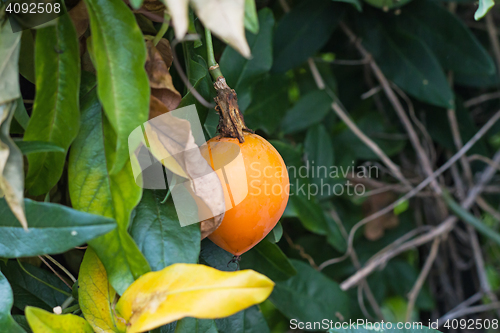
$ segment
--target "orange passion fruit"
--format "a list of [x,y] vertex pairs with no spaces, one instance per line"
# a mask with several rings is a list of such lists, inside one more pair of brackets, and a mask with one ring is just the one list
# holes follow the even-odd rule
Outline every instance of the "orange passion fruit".
[[268,141],[256,134],[244,133],[244,141],[219,135],[208,141],[206,146],[202,147],[201,152],[205,159],[217,173],[224,189],[226,208],[225,216],[221,224],[213,233],[208,236],[215,244],[236,256],[240,256],[261,241],[274,227],[282,216],[289,198],[289,180],[286,165],[278,152]]

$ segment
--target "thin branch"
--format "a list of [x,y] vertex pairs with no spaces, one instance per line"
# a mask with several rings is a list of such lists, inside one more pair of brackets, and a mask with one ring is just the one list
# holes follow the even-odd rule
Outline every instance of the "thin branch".
[[444,315],[438,319],[439,326],[442,326],[449,318],[450,314],[457,312],[457,310],[461,310],[477,302],[482,299],[483,295],[483,293],[481,292],[477,292],[477,293],[473,295],[455,307]]
[[477,313],[484,312],[497,309],[500,309],[500,302],[494,302],[496,303],[492,303],[484,305],[480,305],[472,307],[470,307],[458,310],[456,312],[452,313],[451,313],[444,318],[442,324],[438,325],[441,326],[448,320],[462,317],[466,315]]
[[196,99],[204,106],[210,109],[215,107],[215,104],[207,101],[202,97],[199,93],[191,84],[178,60],[175,50],[175,48],[179,42],[186,41],[190,41],[195,40],[200,37],[196,35],[186,35],[184,39],[180,41],[176,39],[173,40],[171,44],[173,59],[173,61],[177,71],[183,82],[188,88],[189,92],[191,92]]
[[376,154],[391,171],[396,178],[405,185],[409,188],[413,188],[412,187],[408,180],[402,174],[399,167],[386,155],[378,145],[361,131],[340,106],[337,102],[333,102],[331,106],[335,112],[343,121],[356,136]]
[[468,108],[482,103],[491,100],[500,98],[500,90],[496,92],[483,94],[479,96],[470,99],[464,102],[464,107]]
[[46,258],[48,259],[63,271],[72,281],[74,283],[76,282],[76,278],[62,265],[49,255],[45,255]]
[[[458,220],[456,216],[450,216],[437,226],[430,231],[392,250],[372,258],[363,268],[359,270],[353,275],[344,281],[341,285],[341,289],[346,290],[357,284],[378,267],[397,255],[426,243],[449,232],[454,226],[457,220]],[[492,178],[495,173],[496,169],[490,166],[482,173],[477,184],[471,189],[470,189],[466,198],[460,205],[465,209],[469,209],[473,204],[487,182]],[[494,159],[495,163],[500,163],[500,149],[495,155]],[[436,172],[441,170],[447,164],[451,165],[452,158],[444,165]],[[454,163],[458,159],[460,151],[454,155],[455,159]],[[471,141],[469,141],[462,149],[463,151]],[[354,235],[352,230],[351,230],[350,236]],[[377,215],[381,212],[376,213],[371,216]],[[479,132],[474,135],[478,136]],[[500,115],[498,111],[496,115]],[[486,125],[481,128],[484,129]]]
[[[476,154],[475,154],[473,155],[472,155],[467,158],[469,162],[478,160],[483,162],[491,166],[492,165],[494,165],[494,162],[490,159],[484,156]],[[499,171],[500,171],[500,167],[498,166],[496,166]]]
[[338,65],[356,66],[359,65],[366,65],[369,61],[369,59],[349,60],[351,59],[340,59],[326,60],[315,56],[314,61],[328,63]]
[[309,263],[314,269],[319,270],[319,269],[314,260],[309,254],[307,254],[302,246],[294,243],[290,236],[285,232],[283,232],[283,235],[291,247],[298,251],[300,256],[308,261]]
[[478,205],[478,206],[491,215],[497,220],[500,221],[500,212],[496,210],[487,203],[485,199],[480,196],[478,196],[476,200],[476,202]]
[[[414,196],[429,184],[433,180],[444,172],[452,165],[476,143],[500,118],[500,111],[498,111],[458,152],[430,176],[428,177],[417,186],[406,194],[396,201],[375,213],[363,219],[354,225],[349,234],[348,245],[348,252],[352,250],[354,237],[357,230],[367,223],[388,213],[394,209],[398,205]],[[489,167],[488,170],[496,170]]]
[[493,12],[489,12],[486,16],[485,21],[486,19],[486,26],[490,41],[495,57],[497,68],[497,70],[500,70],[500,44],[498,39],[497,32],[493,16]]
[[68,286],[68,288],[72,289],[72,285],[71,287],[68,282],[44,259],[43,258],[42,256],[38,256],[43,263],[59,278],[62,282]]
[[423,285],[437,256],[440,242],[440,238],[436,238],[433,243],[430,252],[420,273],[414,285],[408,295],[408,303],[406,316],[406,320],[408,323],[411,319],[411,315],[413,311],[416,300]]
[[[362,45],[360,41],[354,33],[342,22],[340,22],[340,27],[348,37],[355,45],[362,57],[369,59],[369,63],[371,68],[393,107],[408,133],[413,146],[417,153],[420,162],[427,176],[429,176],[433,174],[431,163],[423,148],[413,127],[404,109],[396,95],[392,89],[389,82],[371,55]],[[434,177],[431,182],[432,187],[438,194],[441,193],[441,189]]]

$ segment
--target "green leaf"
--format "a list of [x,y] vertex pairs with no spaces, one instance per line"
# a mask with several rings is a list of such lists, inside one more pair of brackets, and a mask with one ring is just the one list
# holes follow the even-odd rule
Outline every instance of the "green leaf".
[[71,333],[92,333],[94,332],[92,328],[86,320],[76,315],[70,314],[62,315],[58,315],[33,307],[27,307],[25,311],[28,322],[34,333],[63,333],[68,332],[68,328],[71,328]]
[[98,94],[107,117],[117,135],[116,146],[116,155],[111,162],[110,174],[116,174],[123,169],[129,158],[129,149],[133,150],[137,147],[128,147],[128,137],[133,130],[148,119],[150,90],[147,75],[144,68],[146,57],[146,51],[143,36],[137,24],[133,14],[124,2],[120,0],[85,0],[89,13],[92,38],[93,57],[97,73],[98,87]]
[[278,281],[270,297],[271,302],[284,314],[291,319],[296,319],[300,321],[321,322],[325,317],[335,322],[339,320],[334,313],[339,312],[343,318],[348,318],[349,299],[344,291],[342,291],[337,283],[333,281],[304,262],[292,260],[298,274],[285,281]]
[[267,276],[274,281],[285,280],[297,274],[297,272],[290,261],[277,245],[265,240],[263,240],[249,251],[242,255],[242,260],[239,266],[243,269],[252,269]]
[[138,277],[149,271],[148,263],[127,231],[132,209],[139,203],[143,190],[136,184],[129,161],[118,174],[111,175],[109,171],[109,155],[114,146],[113,134],[102,113],[102,109],[95,90],[91,90],[83,99],[81,104],[82,114],[80,133],[73,144],[69,158],[68,170],[69,190],[71,201],[74,208],[79,210],[113,218],[117,221],[119,227],[112,232],[96,239],[89,243],[96,252],[106,269],[110,282],[115,290],[120,294]]
[[40,141],[28,141],[14,140],[15,143],[21,151],[23,155],[27,155],[32,153],[51,152],[55,152],[64,153],[65,149],[55,144],[50,142]]
[[14,117],[19,124],[20,124],[23,129],[26,129],[28,125],[30,118],[26,110],[22,97],[19,97],[16,102],[16,107],[14,115]]
[[276,72],[284,72],[299,65],[316,52],[320,50],[327,41],[343,15],[344,11],[344,7],[331,1],[321,1],[315,0],[301,2],[282,18],[276,28],[274,36],[274,58],[272,70]]
[[233,255],[219,247],[207,238],[205,238],[201,243],[200,259],[199,262],[200,264],[204,264],[208,266],[213,267],[219,270],[226,271],[233,271],[235,268],[227,264],[230,262],[233,257]]
[[432,51],[439,61],[443,68],[466,74],[483,75],[493,74],[495,71],[495,66],[493,60],[485,49],[462,21],[455,15],[441,5],[432,1],[414,1],[412,4],[408,5],[401,15],[396,16],[396,24],[398,31],[407,32],[422,40]]
[[274,19],[272,11],[268,7],[259,12],[260,31],[257,35],[247,32],[246,37],[252,53],[252,58],[248,59],[243,57],[235,50],[228,46],[224,51],[219,62],[228,85],[238,92],[238,105],[243,112],[248,106],[252,99],[251,93],[257,79],[261,78],[264,74],[270,70],[272,65],[272,36],[274,24]]
[[22,31],[21,42],[21,50],[19,56],[19,71],[22,76],[32,83],[35,83],[35,48],[33,35],[31,29],[26,30]]
[[447,108],[453,107],[454,100],[453,93],[448,84],[446,76],[437,59],[430,49],[419,39],[411,35],[386,27],[379,20],[366,18],[363,22],[364,29],[363,40],[363,44],[373,56],[388,79],[392,81],[401,88],[416,98],[424,102]]
[[294,133],[305,129],[312,125],[320,122],[331,110],[332,98],[323,90],[315,90],[304,95],[300,99],[287,113],[282,121],[282,128],[285,133]]
[[43,152],[30,154],[28,158],[29,166],[26,178],[26,186],[32,195],[39,195],[47,193],[58,181],[62,174],[67,150],[78,133],[79,119],[78,97],[80,77],[79,46],[76,31],[68,15],[64,15],[59,18],[56,26],[51,26],[38,30],[36,40],[35,50],[36,76],[36,95],[32,115],[24,136],[24,141],[43,141],[55,144],[63,148],[64,152]]
[[142,6],[143,2],[143,0],[130,0],[130,3],[134,9],[138,9]]
[[210,319],[185,318],[178,321],[175,329],[175,333],[218,333],[218,331],[214,320]]
[[154,271],[160,270],[175,263],[197,263],[200,251],[200,229],[198,224],[192,224],[187,226],[181,227],[174,204],[171,199],[162,204],[161,201],[165,198],[166,191],[145,190],[142,199],[135,212],[130,232],[140,250],[145,256]]
[[215,320],[219,333],[269,333],[270,331],[265,318],[264,317],[258,306],[253,306],[243,311],[241,311],[234,315],[224,318]]
[[26,332],[31,333],[32,333],[26,318],[24,315],[13,315],[12,317],[22,329],[23,328]]
[[362,5],[360,0],[332,0],[335,1],[348,3],[352,5],[360,12],[362,11]]
[[455,201],[449,193],[443,191],[443,197],[448,207],[463,221],[473,226],[479,232],[485,236],[489,238],[498,244],[500,244],[500,235],[497,231],[490,227],[463,208]]
[[4,199],[0,199],[0,213],[2,217],[0,221],[0,257],[8,258],[29,257],[45,254],[54,254],[61,253],[115,229],[116,224],[113,220],[90,214],[83,213],[62,205],[32,201],[26,198],[24,201],[29,228],[28,232],[21,227]]
[[488,12],[495,4],[496,3],[492,0],[479,0],[479,5],[474,15],[474,19],[477,21],[484,17]]
[[278,127],[290,104],[288,98],[288,88],[289,79],[283,74],[271,75],[258,82],[255,86],[252,93],[252,101],[248,108],[244,111],[245,121],[250,128],[257,129],[261,129],[268,134],[274,133]]
[[14,294],[14,306],[23,312],[25,307],[29,305],[39,307],[51,311],[54,307],[62,304],[68,296],[70,291],[68,287],[55,275],[51,272],[26,263],[22,263],[22,268],[20,262],[9,260],[6,265],[0,264],[1,268],[12,287]]
[[0,27],[0,105],[16,99],[21,96],[19,86],[18,67],[21,33],[13,33],[9,24],[2,24]]
[[[191,84],[202,97],[206,100],[210,100],[211,92],[213,89],[211,78],[207,69],[208,67],[202,56],[197,55],[188,61],[187,72],[188,78]],[[180,103],[177,108],[181,108],[193,104],[195,105],[201,122],[203,123],[207,117],[208,109],[198,101],[189,90],[186,95],[182,98]]]
[[11,310],[13,303],[13,293],[8,281],[0,271],[0,326],[5,332],[14,333],[23,333],[24,331],[14,320],[11,315]]
[[266,237],[265,240],[267,240],[272,243],[276,243],[279,242],[283,234],[283,228],[281,222],[278,222],[274,228],[272,230]]
[[[390,127],[385,124],[382,116],[375,112],[368,112],[355,120],[358,127],[368,136],[389,156],[393,156],[403,149],[407,140],[403,138],[398,137]],[[334,148],[338,151],[344,147],[349,147],[356,159],[378,160],[381,159],[346,126],[342,125],[343,129],[333,138]],[[338,174],[343,177],[342,171],[352,172],[353,168],[351,159],[349,165],[344,168],[339,170]],[[393,139],[391,135],[395,137]]]
[[64,252],[99,236],[107,233],[115,228],[116,224],[113,220],[96,215],[84,213],[59,204],[36,202],[29,199],[24,200],[25,207],[29,228],[28,232],[21,227],[4,199],[0,199],[0,233],[0,257],[11,258],[35,256],[45,254],[55,254]]
[[323,235],[327,234],[327,223],[321,207],[315,200],[315,196],[319,190],[316,186],[311,187],[307,177],[307,168],[302,165],[300,152],[291,146],[279,141],[271,140],[272,145],[276,148],[283,158],[289,170],[290,186],[290,194],[289,205],[291,205],[294,215],[298,217],[305,228],[312,232]]
[[245,8],[244,25],[246,29],[256,35],[259,31],[259,23],[256,8],[255,0],[245,0]]
[[383,11],[388,11],[389,9],[398,8],[413,0],[364,0],[364,1],[373,6],[385,10]]
[[311,178],[312,182],[321,187],[324,184],[328,184],[330,181],[329,175],[330,167],[334,165],[334,152],[330,135],[322,124],[316,124],[307,130],[306,136],[304,144],[305,152],[309,165],[309,171],[311,174]]

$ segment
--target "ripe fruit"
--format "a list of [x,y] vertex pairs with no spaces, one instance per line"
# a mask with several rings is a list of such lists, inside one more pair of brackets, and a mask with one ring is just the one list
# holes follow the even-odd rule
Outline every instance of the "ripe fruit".
[[258,135],[245,133],[244,142],[240,143],[238,139],[217,136],[208,141],[208,145],[201,149],[202,155],[217,173],[225,191],[226,212],[221,225],[208,237],[218,246],[233,254],[238,256],[249,250],[264,238],[275,226],[284,212],[289,196],[289,181],[286,166],[282,158],[275,148],[266,140]]

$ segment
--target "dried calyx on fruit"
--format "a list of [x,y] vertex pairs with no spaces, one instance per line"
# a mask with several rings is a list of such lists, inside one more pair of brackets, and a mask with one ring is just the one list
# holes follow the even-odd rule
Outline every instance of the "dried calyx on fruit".
[[[209,140],[201,150],[202,155],[217,173],[222,184],[225,198],[226,210],[223,221],[215,231],[208,236],[215,244],[236,256],[240,256],[261,241],[274,227],[282,216],[288,201],[289,193],[289,181],[286,165],[278,152],[267,140],[256,134],[245,125],[244,119],[238,107],[236,92],[229,87],[213,57],[209,51],[209,59],[210,72],[215,82],[214,86],[217,92],[215,100],[217,104],[216,109],[220,117],[218,129],[219,135]],[[211,48],[211,36],[207,33],[207,47]]]

